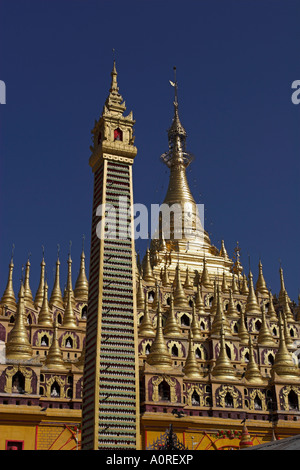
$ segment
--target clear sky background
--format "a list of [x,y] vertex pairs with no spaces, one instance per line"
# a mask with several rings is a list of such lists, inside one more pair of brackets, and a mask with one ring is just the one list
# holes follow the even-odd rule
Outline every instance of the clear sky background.
[[[238,240],[241,250],[241,261],[248,274],[250,260],[255,282],[258,262],[261,257],[266,282],[274,294],[279,292],[279,259],[284,270],[285,282],[290,297],[296,299],[300,288],[299,212],[300,194],[300,106],[291,103],[292,81],[300,79],[300,1],[165,0],[161,1],[57,0],[0,0],[0,79],[6,82],[6,104],[0,106],[0,296],[5,288],[11,252],[14,243],[14,290],[18,293],[22,267],[31,253],[31,288],[34,295],[38,286],[43,244],[49,287],[51,291],[58,243],[60,247],[62,289],[66,280],[69,244],[72,240],[73,287],[78,273],[83,233],[86,237],[85,247],[88,270],[93,183],[93,177],[88,162],[90,156],[91,130],[99,117],[110,86],[113,57],[111,49],[115,48],[120,91],[126,101],[127,111],[133,111],[138,152],[134,165],[134,200],[143,204],[162,203],[168,186],[168,170],[158,159],[168,148],[167,133],[173,114],[173,89],[169,83],[176,65],[181,120],[188,134],[187,147],[196,157],[188,172],[188,179],[196,202],[205,204],[205,227],[218,249],[223,238],[230,258]],[[145,242],[137,241],[137,250],[144,254]]]

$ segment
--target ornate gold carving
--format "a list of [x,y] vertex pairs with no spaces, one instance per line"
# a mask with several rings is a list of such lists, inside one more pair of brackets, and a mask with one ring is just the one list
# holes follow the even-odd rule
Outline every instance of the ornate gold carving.
[[55,381],[56,381],[60,388],[60,398],[64,398],[66,397],[64,388],[65,384],[65,379],[61,377],[57,376],[52,376],[47,380],[46,381],[46,396],[50,398],[51,396],[51,387]]
[[225,398],[228,392],[232,397],[233,399],[233,408],[238,408],[238,404],[239,394],[237,390],[234,386],[228,385],[222,385],[220,389],[219,395],[220,399],[220,405],[221,407],[225,407]]
[[187,391],[187,404],[188,406],[192,406],[193,405],[192,400],[192,396],[195,391],[198,394],[200,403],[199,404],[198,406],[203,406],[205,405],[204,398],[204,393],[203,388],[199,385],[194,385],[192,383]]
[[254,389],[249,393],[250,401],[249,405],[249,409],[255,409],[255,399],[257,395],[261,401],[262,406],[262,410],[265,411],[267,410],[266,399],[264,393],[259,389]]
[[12,393],[13,389],[13,385],[12,380],[14,375],[18,372],[19,372],[24,376],[25,380],[24,391],[27,393],[31,394],[32,392],[31,382],[32,374],[32,370],[26,368],[26,367],[19,365],[14,365],[12,369],[8,370],[5,371],[5,373],[6,383],[4,387],[4,391],[7,393]]
[[152,400],[155,401],[159,401],[159,384],[165,380],[170,387],[170,399],[171,403],[176,403],[178,399],[176,393],[176,380],[164,374],[164,375],[156,377],[157,378],[152,378],[153,389]]

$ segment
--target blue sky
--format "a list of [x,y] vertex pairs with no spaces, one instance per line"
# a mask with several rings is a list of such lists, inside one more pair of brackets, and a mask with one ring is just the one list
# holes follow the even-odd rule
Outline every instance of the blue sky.
[[[180,118],[188,133],[187,147],[196,157],[188,172],[189,183],[196,202],[205,204],[205,227],[217,247],[223,238],[230,257],[238,240],[241,248],[241,261],[248,273],[250,256],[252,270],[256,281],[258,261],[261,257],[267,286],[275,293],[279,291],[279,264],[281,259],[288,294],[296,300],[300,287],[299,213],[300,137],[300,107],[291,102],[291,83],[300,78],[299,46],[300,42],[300,3],[295,1],[192,0],[138,1],[71,0],[31,1],[2,0],[0,4],[0,79],[6,82],[6,104],[0,106],[0,292],[5,288],[12,243],[15,247],[14,289],[18,292],[22,266],[31,252],[31,287],[34,295],[38,286],[43,244],[49,287],[51,291],[58,243],[60,247],[62,288],[66,280],[69,241],[72,240],[73,286],[78,272],[82,238],[84,233],[88,268],[93,182],[92,173],[88,163],[94,120],[99,118],[109,89],[112,64],[112,48],[115,48],[120,91],[136,120],[135,131],[138,153],[134,165],[134,201],[145,204],[162,203],[168,186],[168,171],[158,159],[167,149],[167,130],[171,122],[173,110],[173,90],[169,83],[173,76],[173,66],[177,67]],[[137,242],[137,249],[143,254],[145,243]]]

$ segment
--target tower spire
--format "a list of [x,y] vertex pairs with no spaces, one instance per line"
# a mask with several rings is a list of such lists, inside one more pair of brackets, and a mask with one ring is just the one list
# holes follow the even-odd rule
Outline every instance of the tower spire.
[[30,306],[34,307],[33,298],[32,291],[31,291],[29,279],[30,273],[30,259],[31,253],[29,253],[28,258],[26,265],[25,276],[24,286],[25,298],[25,303],[31,304],[30,305]]
[[56,271],[54,284],[49,303],[51,307],[55,304],[59,307],[63,308],[63,299],[60,286],[60,265],[59,254],[60,248],[58,244],[57,258],[56,265]]
[[6,288],[1,299],[1,304],[3,305],[7,305],[8,307],[15,308],[17,304],[13,288],[13,273],[14,265],[13,261],[14,249],[14,244],[13,246],[11,260],[9,266],[9,273]]
[[44,250],[44,246],[42,246],[43,258],[42,256],[41,269],[40,280],[37,292],[36,291],[35,301],[34,299],[35,307],[37,308],[42,306],[44,295],[44,291],[45,273],[45,269]]
[[19,293],[19,302],[18,302],[16,319],[13,327],[10,333],[6,346],[6,357],[9,359],[30,359],[32,356],[32,348],[28,338],[27,330],[25,324],[25,312],[24,295],[25,295],[23,282],[22,281]]
[[76,299],[79,299],[83,301],[87,301],[88,299],[88,281],[86,275],[85,264],[85,260],[84,243],[85,237],[83,234],[82,249],[80,265],[80,269],[78,277],[75,284],[74,295]]

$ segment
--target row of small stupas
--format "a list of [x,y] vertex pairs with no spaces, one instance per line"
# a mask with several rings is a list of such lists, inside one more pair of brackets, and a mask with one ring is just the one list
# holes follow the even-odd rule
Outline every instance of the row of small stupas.
[[[73,408],[81,408],[82,380],[86,318],[88,294],[88,284],[85,267],[85,254],[82,250],[79,273],[73,290],[72,281],[72,260],[70,254],[67,261],[68,271],[66,286],[63,294],[60,285],[60,261],[57,257],[54,284],[49,299],[48,286],[45,274],[46,265],[44,256],[42,260],[39,285],[34,297],[30,285],[30,260],[26,262],[25,276],[22,280],[17,299],[14,292],[13,283],[13,274],[14,264],[12,258],[9,267],[8,281],[0,302],[0,339],[1,343],[0,366],[0,403],[7,403],[7,395],[15,396],[20,395],[22,404],[38,405],[42,406],[47,405],[54,400],[58,400]],[[14,405],[14,399],[8,402]]]

